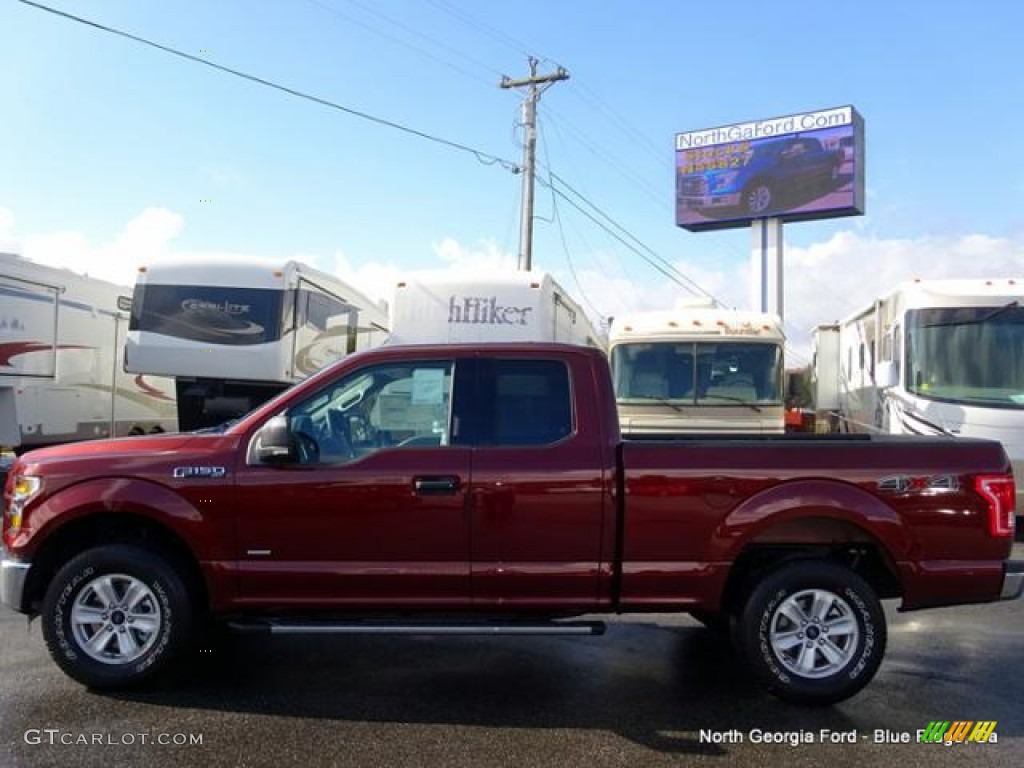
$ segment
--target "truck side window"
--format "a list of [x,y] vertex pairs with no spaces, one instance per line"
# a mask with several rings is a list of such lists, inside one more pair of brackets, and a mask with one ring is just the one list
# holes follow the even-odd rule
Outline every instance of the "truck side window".
[[450,412],[453,363],[447,359],[415,362],[386,363],[359,370],[319,391],[289,410],[290,431],[297,436],[297,441],[315,444],[312,451],[305,451],[301,460],[308,463],[335,464],[346,463],[383,449],[394,448],[444,446],[450,444]]
[[481,442],[492,445],[511,446],[547,445],[559,441],[572,433],[573,427],[568,371],[564,363],[554,360],[499,360],[492,360],[485,377],[486,385],[493,395],[492,419],[485,423]]

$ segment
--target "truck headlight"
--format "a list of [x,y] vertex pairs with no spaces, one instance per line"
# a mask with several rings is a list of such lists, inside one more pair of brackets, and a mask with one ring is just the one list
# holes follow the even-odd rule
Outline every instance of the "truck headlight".
[[8,524],[9,528],[13,530],[21,529],[23,513],[26,504],[39,494],[42,488],[42,479],[34,476],[17,475],[14,479],[11,489],[11,497],[9,506],[7,510]]

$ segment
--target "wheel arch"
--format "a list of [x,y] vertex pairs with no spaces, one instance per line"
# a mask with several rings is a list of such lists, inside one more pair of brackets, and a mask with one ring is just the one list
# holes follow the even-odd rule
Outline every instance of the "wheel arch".
[[25,586],[24,604],[33,614],[38,613],[47,589],[53,578],[63,565],[79,554],[95,547],[115,543],[136,545],[166,558],[169,564],[179,572],[197,607],[205,607],[210,605],[209,589],[200,564],[182,536],[168,526],[143,515],[102,510],[97,510],[91,513],[85,513],[50,531],[34,555]]
[[733,563],[722,592],[721,605],[727,610],[735,610],[753,585],[766,573],[795,560],[819,560],[840,564],[858,574],[883,598],[900,597],[903,591],[897,564],[904,557],[909,545],[908,534],[896,511],[874,496],[851,484],[829,480],[786,482],[752,497],[733,510],[716,532],[714,539],[724,561]]

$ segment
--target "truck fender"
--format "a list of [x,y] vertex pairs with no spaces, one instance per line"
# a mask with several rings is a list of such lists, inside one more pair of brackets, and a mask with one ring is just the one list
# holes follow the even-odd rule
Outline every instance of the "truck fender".
[[31,549],[45,541],[56,531],[64,526],[92,515],[110,513],[140,516],[167,527],[183,540],[192,543],[195,556],[200,560],[218,559],[204,517],[201,512],[172,490],[153,481],[134,478],[94,478],[66,487],[47,499],[31,513]]
[[[777,528],[790,534],[798,534],[800,521],[814,519],[818,521],[835,521],[847,529],[851,525],[863,532],[868,540],[876,540],[893,561],[905,560],[911,544],[909,534],[897,512],[883,501],[870,493],[852,484],[832,480],[815,479],[784,482],[755,494],[734,508],[715,531],[712,543],[718,560],[730,562],[736,559],[745,546]],[[835,539],[822,540],[811,534],[806,543],[829,543]]]

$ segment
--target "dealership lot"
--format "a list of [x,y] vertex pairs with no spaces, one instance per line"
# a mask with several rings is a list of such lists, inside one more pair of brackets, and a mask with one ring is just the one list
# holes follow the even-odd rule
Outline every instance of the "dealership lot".
[[[606,636],[585,639],[384,637],[236,639],[209,650],[160,687],[139,692],[101,695],[85,690],[62,675],[47,656],[37,623],[26,631],[24,616],[0,611],[0,765],[245,765],[462,766],[533,765],[651,766],[690,763],[763,766],[766,761],[837,765],[1010,766],[1024,763],[1024,642],[1024,602],[1016,602],[901,614],[890,609],[889,653],[876,680],[861,694],[840,706],[819,710],[790,707],[758,691],[716,637],[688,618],[662,615],[611,621]],[[995,721],[996,744],[916,744],[917,733],[934,721]],[[1016,544],[1015,557],[1024,557],[1024,545]]]

